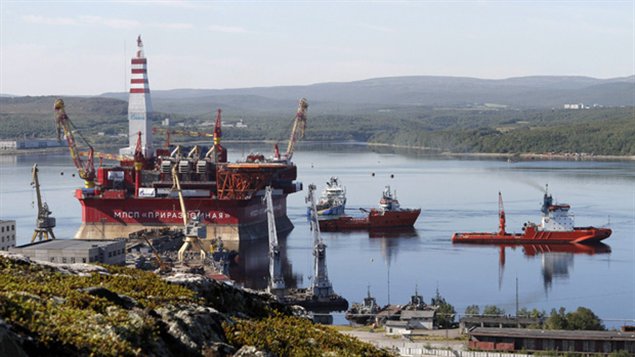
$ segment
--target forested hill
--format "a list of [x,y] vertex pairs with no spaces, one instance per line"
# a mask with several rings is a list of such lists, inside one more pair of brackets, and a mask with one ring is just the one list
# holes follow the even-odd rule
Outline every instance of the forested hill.
[[[336,141],[348,140],[405,146],[434,148],[445,151],[465,153],[591,153],[599,155],[635,155],[635,106],[599,106],[576,110],[563,109],[561,105],[551,108],[520,108],[491,103],[474,103],[461,106],[441,106],[406,104],[385,105],[381,103],[363,104],[315,99],[301,91],[286,98],[272,98],[254,94],[222,94],[209,96],[169,97],[163,92],[153,92],[154,114],[154,126],[159,126],[160,119],[169,118],[172,126],[183,127],[190,130],[211,132],[216,108],[223,108],[223,122],[230,125],[240,121],[247,127],[223,127],[224,140],[287,140],[300,96],[306,96],[309,101],[309,115],[305,140]],[[68,115],[78,128],[96,144],[124,144],[127,140],[127,101],[103,97],[64,97]],[[55,130],[52,107],[55,97],[0,97],[0,139],[53,137]],[[579,77],[564,82],[552,77],[534,77],[503,80],[510,88],[523,87],[540,84],[565,91],[587,91],[592,88],[628,86],[633,92],[632,77],[613,81]],[[155,136],[156,145],[160,145],[163,138]],[[187,141],[186,137],[171,140]]]
[[[270,104],[278,104],[305,96],[315,102],[326,102],[347,105],[404,105],[458,107],[492,104],[516,108],[561,108],[568,103],[583,103],[591,106],[595,104],[603,106],[633,106],[635,99],[635,76],[606,79],[576,76],[541,76],[521,77],[495,80],[464,77],[430,76],[409,76],[370,79],[352,82],[322,83],[300,86],[283,86],[233,89],[191,89],[153,90],[153,100],[158,103],[166,99],[174,101],[187,100],[194,103],[196,98],[244,98],[243,108],[259,105],[266,108]],[[102,96],[127,100],[128,93],[107,93]]]

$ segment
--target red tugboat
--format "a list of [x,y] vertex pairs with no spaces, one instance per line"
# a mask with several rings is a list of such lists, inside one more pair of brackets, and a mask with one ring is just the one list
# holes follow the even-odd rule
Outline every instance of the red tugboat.
[[379,208],[366,211],[368,215],[364,217],[340,216],[331,219],[322,217],[319,221],[320,229],[324,231],[362,230],[366,229],[373,230],[412,227],[420,214],[421,209],[408,209],[400,208],[399,202],[396,198],[396,194],[391,193],[390,186],[387,185],[379,202]]
[[542,219],[540,224],[529,222],[524,224],[522,234],[509,233],[505,231],[506,225],[502,196],[499,191],[499,231],[495,233],[455,233],[452,238],[453,243],[505,244],[540,244],[563,243],[582,243],[586,244],[598,242],[609,237],[612,232],[610,228],[580,227],[575,227],[573,216],[569,214],[570,204],[554,204],[552,196],[546,191],[544,197],[542,208]]

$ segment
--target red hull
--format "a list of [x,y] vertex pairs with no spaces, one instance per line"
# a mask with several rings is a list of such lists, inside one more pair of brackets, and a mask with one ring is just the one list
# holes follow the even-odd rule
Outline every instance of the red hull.
[[540,231],[536,230],[532,227],[527,227],[523,234],[515,234],[507,233],[503,234],[495,233],[455,233],[451,240],[456,243],[496,244],[540,244],[563,243],[583,243],[585,244],[599,242],[609,237],[612,233],[611,229],[605,228],[583,227],[577,227],[570,231]]
[[373,209],[369,212],[368,217],[358,218],[347,216],[343,216],[333,219],[320,220],[319,223],[321,231],[365,230],[372,229],[377,230],[395,228],[412,227],[420,214],[421,209],[407,209],[396,211],[382,211]]
[[[183,223],[179,200],[175,198],[136,198],[132,197],[110,198],[84,196],[81,190],[77,190],[76,195],[82,206],[82,218],[83,226],[77,234],[78,238],[94,238],[96,230],[100,231],[104,238],[115,238],[146,227],[165,226],[182,226]],[[259,196],[249,200],[219,200],[211,198],[187,198],[186,205],[191,219],[200,214],[201,222],[208,226],[208,237],[212,238],[216,235],[223,234],[223,239],[236,240],[247,240],[256,239],[259,231],[266,228],[267,219],[265,209]],[[279,231],[287,231],[293,227],[286,215],[286,193],[273,199],[274,211]]]

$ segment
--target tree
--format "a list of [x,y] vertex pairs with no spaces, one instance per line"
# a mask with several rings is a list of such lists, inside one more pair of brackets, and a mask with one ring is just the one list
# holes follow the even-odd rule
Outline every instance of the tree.
[[464,314],[468,316],[478,315],[480,314],[480,310],[478,305],[470,305],[466,307]]
[[437,288],[435,297],[432,300],[431,305],[438,306],[435,316],[436,325],[440,328],[450,328],[454,322],[456,312],[454,307],[445,300],[440,294]]
[[501,316],[506,314],[505,310],[494,305],[486,305],[483,310],[483,315],[490,315]]
[[525,306],[518,311],[518,317],[523,317],[534,318],[539,319],[545,316],[545,312],[539,310],[535,308],[530,311]]
[[598,316],[593,313],[590,309],[583,307],[578,307],[576,311],[566,314],[568,329],[577,330],[605,330],[605,326],[604,326]]
[[555,308],[551,310],[550,315],[545,322],[545,329],[568,329],[567,318],[565,314],[565,308],[561,307],[557,312]]

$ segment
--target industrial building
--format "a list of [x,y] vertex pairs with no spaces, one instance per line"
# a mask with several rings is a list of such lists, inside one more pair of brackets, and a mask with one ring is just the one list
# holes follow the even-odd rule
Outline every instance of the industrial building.
[[21,140],[4,140],[0,141],[0,150],[11,150],[34,149],[42,149],[46,148],[61,147],[65,145],[55,139],[23,139]]
[[70,264],[75,263],[101,263],[113,265],[124,265],[125,261],[126,251],[125,240],[82,240],[76,239],[64,240],[56,239],[27,244],[22,246],[11,248],[10,251],[16,253],[24,255],[32,259],[37,260],[58,263]]
[[635,332],[629,331],[610,331],[566,330],[549,330],[514,328],[494,328],[478,327],[468,332],[469,337],[468,348],[480,350],[518,351],[522,350],[527,352],[548,351],[606,354],[619,351],[625,351],[631,354],[635,354]]
[[0,250],[8,251],[10,247],[15,247],[16,239],[16,220],[0,220]]

